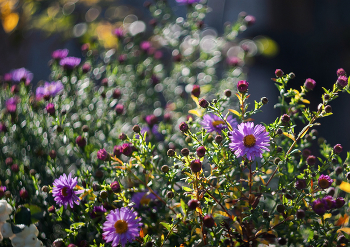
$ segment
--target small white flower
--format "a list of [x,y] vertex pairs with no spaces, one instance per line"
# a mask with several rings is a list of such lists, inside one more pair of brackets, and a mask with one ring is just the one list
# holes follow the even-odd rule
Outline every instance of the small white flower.
[[36,244],[37,240],[37,238],[35,234],[32,233],[28,235],[27,236],[24,241],[25,241],[25,244],[28,245],[32,245]]
[[13,246],[14,247],[23,247],[24,245],[24,239],[20,237],[17,236],[15,237],[11,240],[11,242]]

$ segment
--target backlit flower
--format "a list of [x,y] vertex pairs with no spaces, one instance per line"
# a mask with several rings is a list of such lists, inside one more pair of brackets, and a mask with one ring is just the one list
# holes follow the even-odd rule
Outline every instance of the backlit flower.
[[232,135],[230,136],[231,142],[229,145],[229,147],[234,153],[237,157],[246,156],[249,160],[253,160],[257,156],[262,157],[263,150],[269,151],[268,147],[270,141],[269,134],[263,125],[256,125],[254,128],[254,123],[250,122],[245,122],[247,123],[242,123],[235,129],[231,132]]
[[157,198],[154,194],[150,193],[148,195],[146,191],[144,192],[138,192],[134,193],[131,199],[131,201],[136,205],[132,206],[135,208],[139,208],[141,206],[148,206],[151,200],[156,200]]
[[324,174],[320,175],[320,176],[318,180],[318,184],[320,188],[325,189],[329,188],[333,182],[333,180],[327,175],[323,175]]
[[[206,132],[216,132],[221,133],[222,130],[227,128],[225,121],[218,116],[213,113],[209,113],[209,114],[204,115],[203,120],[201,123],[202,127],[208,131]],[[236,119],[229,115],[226,120],[231,126],[234,130],[237,126],[237,122]]]
[[52,58],[56,60],[60,60],[67,57],[69,51],[67,50],[69,49],[57,49],[59,50],[55,50],[52,54]]
[[13,82],[18,83],[22,81],[26,83],[27,86],[31,81],[33,78],[33,74],[29,71],[24,68],[20,68],[11,71],[12,79]]
[[59,206],[65,205],[64,206],[66,209],[68,204],[72,209],[74,205],[74,203],[78,205],[80,200],[78,196],[76,195],[83,193],[83,190],[81,190],[75,191],[74,188],[77,184],[77,177],[73,178],[72,179],[71,174],[68,175],[64,174],[57,179],[55,179],[54,184],[53,182],[54,187],[52,191],[54,198],[54,199]]
[[321,199],[316,199],[312,204],[312,208],[315,213],[319,215],[323,215],[326,211],[325,205],[324,204]]
[[120,243],[122,247],[123,247],[128,243],[126,242],[131,242],[135,240],[135,238],[139,236],[139,234],[142,223],[140,224],[141,218],[137,217],[137,213],[126,207],[122,208],[113,210],[107,215],[106,220],[103,225],[103,238],[107,243],[111,242],[112,247],[117,247]]
[[80,64],[81,60],[80,58],[72,57],[67,57],[63,58],[60,62],[60,66],[61,66],[66,70],[72,70]]
[[16,112],[18,100],[18,98],[14,97],[12,97],[6,101],[6,108],[9,113],[13,113]]
[[59,81],[55,82],[50,82],[52,83],[45,82],[44,86],[38,87],[36,90],[36,99],[39,100],[40,100],[45,97],[46,98],[54,97],[55,96],[63,90],[64,88],[63,84]]

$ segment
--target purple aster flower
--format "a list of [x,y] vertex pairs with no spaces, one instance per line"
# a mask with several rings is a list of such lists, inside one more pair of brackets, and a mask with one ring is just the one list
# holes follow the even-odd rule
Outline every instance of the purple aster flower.
[[318,180],[318,184],[320,188],[325,189],[329,188],[333,182],[333,180],[327,175],[323,175],[324,174],[320,175],[320,176]]
[[18,100],[18,98],[14,97],[12,97],[6,101],[6,108],[9,113],[13,113],[16,112]]
[[130,143],[124,143],[123,145],[122,143],[121,149],[122,153],[127,156],[131,156],[133,151],[132,146],[132,144]]
[[304,86],[308,91],[313,90],[316,85],[316,84],[315,80],[314,80],[310,78],[308,78],[307,80],[306,78],[306,82],[305,80]]
[[61,66],[66,70],[72,70],[80,64],[81,60],[80,58],[72,57],[67,57],[63,58],[60,62],[60,66]]
[[297,179],[296,184],[295,182],[295,187],[296,189],[301,190],[305,188],[306,188],[307,184],[306,185],[306,180],[302,179]]
[[102,206],[94,206],[93,210],[94,211],[90,212],[90,216],[92,219],[96,219],[97,222],[99,222],[104,214],[107,210],[101,205]]
[[191,4],[200,2],[200,0],[176,0],[177,3],[182,4]]
[[113,149],[113,153],[116,157],[120,157],[120,156],[122,153],[122,147],[119,145],[115,145]]
[[342,76],[346,76],[346,73],[344,69],[343,68],[339,68],[337,71],[337,75],[338,77]]
[[329,210],[335,208],[336,204],[336,202],[332,196],[328,195],[329,196],[325,196],[322,200],[323,205],[324,204],[326,210]]
[[232,135],[230,136],[231,142],[229,145],[229,147],[235,154],[238,157],[246,155],[249,160],[253,160],[257,156],[262,157],[263,150],[269,151],[268,147],[270,141],[269,134],[263,125],[257,125],[254,127],[254,122],[245,122],[247,123],[242,123],[235,128],[231,133]]
[[37,100],[41,100],[43,98],[48,98],[56,96],[57,94],[61,92],[64,88],[63,84],[59,81],[55,82],[50,82],[52,83],[45,82],[44,86],[36,88],[36,98]]
[[111,242],[112,247],[117,247],[120,243],[122,247],[126,247],[127,242],[131,242],[135,240],[135,238],[139,236],[140,229],[142,225],[141,220],[141,218],[137,218],[137,212],[132,211],[134,210],[126,207],[122,208],[113,210],[107,215],[106,220],[103,224],[103,238],[107,243]]
[[108,152],[103,148],[104,149],[100,149],[97,153],[97,158],[100,160],[104,161],[109,160],[110,156]]
[[136,208],[140,208],[140,206],[148,206],[151,200],[155,200],[158,198],[153,194],[151,193],[147,194],[147,191],[143,191],[145,192],[138,192],[134,193],[131,199],[131,200],[135,205],[132,207]]
[[52,191],[53,196],[55,197],[54,199],[59,206],[65,205],[64,206],[66,210],[68,204],[72,209],[74,204],[74,203],[78,205],[79,205],[80,198],[76,195],[83,193],[84,190],[82,190],[74,191],[74,188],[77,184],[77,177],[73,178],[72,178],[70,173],[67,178],[67,174],[63,174],[57,179],[53,182],[54,187]]
[[321,199],[316,199],[312,204],[312,208],[315,213],[319,215],[323,215],[326,211],[325,205],[324,204]]
[[4,186],[0,186],[0,198],[1,198],[5,195],[6,187]]
[[15,83],[20,83],[18,82],[24,81],[27,86],[31,81],[33,78],[33,74],[29,71],[24,68],[20,68],[18,69],[12,70],[11,73],[12,77],[12,81]]
[[[209,114],[204,115],[203,120],[201,123],[201,124],[203,127],[205,129],[209,132],[211,132],[215,131],[219,133],[221,133],[222,130],[227,128],[227,127],[224,121],[218,116],[213,113],[209,113]],[[237,122],[236,119],[229,115],[227,118],[227,121],[231,126],[234,130],[237,126]]]
[[59,50],[55,50],[52,54],[52,58],[56,60],[60,60],[67,57],[69,51],[67,50],[69,49],[57,49]]

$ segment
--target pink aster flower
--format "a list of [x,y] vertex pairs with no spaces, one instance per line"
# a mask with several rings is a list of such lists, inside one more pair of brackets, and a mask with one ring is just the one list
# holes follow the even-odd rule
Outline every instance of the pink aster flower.
[[135,240],[135,238],[139,236],[140,229],[142,225],[141,220],[141,218],[137,217],[137,213],[126,207],[122,208],[113,210],[106,216],[106,220],[103,225],[103,238],[107,243],[111,242],[112,247],[117,247],[120,243],[122,247],[123,247],[128,243],[126,242],[131,242]]
[[53,182],[54,187],[52,191],[54,198],[54,199],[59,206],[65,205],[64,206],[66,210],[68,204],[72,209],[74,205],[74,203],[78,205],[80,200],[78,196],[76,195],[83,193],[84,190],[82,190],[74,191],[74,188],[77,184],[77,177],[73,178],[72,178],[70,173],[68,176],[65,173]]
[[316,214],[321,215],[325,214],[326,210],[325,206],[321,199],[317,199],[315,200],[314,200],[312,204],[312,208],[313,210]]
[[31,82],[33,78],[33,74],[29,71],[24,68],[21,68],[13,70],[11,72],[12,77],[12,81],[15,83],[20,83],[18,82],[24,81],[26,84],[27,85]]
[[19,102],[18,98],[14,97],[12,97],[6,101],[6,108],[9,113],[13,113],[16,112],[17,108],[18,100]]
[[[215,131],[219,133],[221,133],[222,130],[227,128],[227,126],[223,120],[218,116],[213,113],[209,113],[209,114],[204,115],[203,120],[201,123],[201,124],[205,130],[206,129],[209,132],[213,132]],[[237,126],[237,122],[236,119],[229,115],[227,118],[227,121],[231,126],[234,130]]]
[[246,156],[249,160],[253,160],[257,156],[262,157],[263,150],[269,151],[268,147],[270,141],[269,134],[263,125],[257,125],[254,127],[254,122],[245,122],[247,123],[242,123],[235,129],[231,133],[232,135],[230,136],[231,142],[229,145],[229,147],[234,153],[237,157]]

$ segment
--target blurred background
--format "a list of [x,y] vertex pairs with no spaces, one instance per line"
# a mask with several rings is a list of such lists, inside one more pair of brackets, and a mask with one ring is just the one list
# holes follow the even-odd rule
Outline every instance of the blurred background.
[[[316,110],[317,104],[321,101],[322,87],[331,88],[337,79],[336,72],[337,68],[343,68],[350,73],[350,16],[347,12],[350,8],[350,1],[344,0],[292,0],[207,0],[211,11],[205,19],[205,28],[213,28],[220,36],[224,31],[225,23],[235,21],[242,10],[256,17],[256,23],[238,36],[242,39],[248,38],[254,40],[259,40],[260,50],[255,56],[248,61],[248,80],[250,84],[250,91],[253,99],[258,100],[265,95],[271,102],[263,108],[264,112],[256,116],[256,122],[263,121],[269,123],[279,115],[279,111],[272,108],[277,101],[278,92],[271,80],[274,76],[275,69],[280,68],[286,73],[292,72],[296,73],[296,78],[290,82],[297,90],[307,78],[313,78],[317,83],[316,89],[307,95],[307,99],[311,101],[311,110]],[[58,1],[0,0],[1,21],[0,30],[0,76],[14,68],[24,67],[34,73],[34,82],[47,79],[50,72],[48,62],[51,58],[51,52],[57,49],[68,48],[72,56],[81,56],[80,46],[84,43],[95,39],[107,48],[111,48],[115,43],[114,37],[111,32],[115,26],[135,17],[147,23],[152,19],[148,9],[144,7],[144,0],[62,0]],[[332,103],[334,115],[320,120],[322,126],[316,127],[332,146],[338,143],[342,144],[345,150],[350,150],[350,132],[349,128],[350,116],[349,112],[350,100],[349,95],[344,95]],[[186,17],[186,6],[179,6],[175,0],[167,0],[176,15]]]

